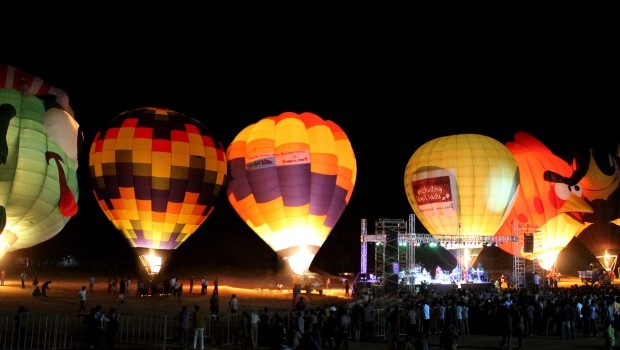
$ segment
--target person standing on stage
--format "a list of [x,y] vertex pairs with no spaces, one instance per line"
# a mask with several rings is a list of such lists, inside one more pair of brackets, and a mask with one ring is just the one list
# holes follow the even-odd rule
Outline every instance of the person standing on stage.
[[439,265],[436,267],[435,276],[435,280],[440,280],[442,276],[442,270],[440,266]]

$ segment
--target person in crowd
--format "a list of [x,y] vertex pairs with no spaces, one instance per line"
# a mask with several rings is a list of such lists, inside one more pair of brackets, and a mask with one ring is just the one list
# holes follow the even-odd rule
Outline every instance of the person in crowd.
[[119,295],[120,303],[123,304],[125,299],[126,290],[127,286],[126,281],[123,277],[121,277],[119,287]]
[[80,305],[78,311],[79,314],[82,311],[86,312],[87,310],[85,306],[86,300],[86,286],[82,286],[78,293],[78,296]]
[[534,270],[533,281],[533,290],[534,294],[535,294],[539,293],[540,289],[540,275],[535,271]]
[[335,341],[336,349],[340,349],[342,345],[343,349],[348,349],[348,343],[349,333],[352,325],[350,316],[347,309],[343,306],[340,306],[338,313],[338,325],[337,332],[335,337]]
[[47,280],[46,283],[45,281],[41,287],[42,297],[45,298],[47,297],[47,292],[50,288],[49,286],[52,282],[51,280]]
[[431,318],[431,311],[429,303],[426,299],[426,298],[422,301],[421,314],[422,328],[422,332],[423,332],[426,338],[428,338],[430,334]]
[[239,301],[236,295],[237,294],[232,294],[231,300],[229,302],[229,312],[234,315],[235,314],[237,314],[238,309]]
[[204,334],[206,323],[206,316],[204,312],[203,312],[197,303],[194,307],[193,318],[194,336],[193,345],[193,349],[198,349],[203,350],[205,349],[204,342]]
[[504,348],[504,345],[506,345],[507,349],[511,350],[512,348],[513,323],[513,319],[511,311],[510,306],[502,305],[498,305],[498,325],[502,336],[499,348],[500,350]]
[[444,345],[444,349],[449,350],[456,350],[460,337],[455,324],[451,319],[445,326],[440,335],[440,343]]
[[89,284],[89,289],[90,293],[92,293],[94,288],[94,285],[96,280],[95,276],[91,274],[88,280]]
[[254,309],[250,313],[250,330],[252,349],[256,349],[258,348],[258,344],[259,328],[260,318],[258,314]]
[[428,340],[426,336],[425,336],[423,332],[420,332],[417,337],[416,337],[414,342],[416,350],[429,350]]
[[203,276],[201,280],[201,295],[206,295],[208,292],[208,281],[206,277],[207,276]]
[[[242,346],[243,350],[248,350],[252,349],[251,330],[250,331],[251,328],[250,323],[251,325],[250,315],[246,309],[242,313],[241,325],[242,329]],[[279,350],[279,345],[278,348]]]
[[26,333],[28,322],[29,311],[25,307],[24,305],[19,305],[17,313],[15,315],[15,329],[14,327],[15,335],[15,341],[18,349],[24,347],[26,343]]
[[105,328],[106,338],[106,349],[116,349],[116,338],[119,328],[119,319],[118,321],[119,316],[115,308],[111,307],[107,316],[107,324]]
[[217,275],[216,277],[213,284],[213,294],[219,296],[219,283]]
[[101,312],[102,308],[99,304],[96,306],[91,308],[90,312],[88,316],[84,318],[84,322],[86,325],[86,349],[99,349],[101,341],[101,332],[103,331],[103,327],[108,318]]
[[177,282],[178,287],[176,292],[177,294],[177,302],[180,303],[182,298],[183,292],[183,285],[182,283],[180,284]]
[[22,271],[20,275],[21,286],[23,290],[24,288],[25,290],[25,283],[27,276],[27,275],[26,271]]
[[615,346],[615,330],[613,326],[612,321],[608,319],[608,320],[605,321],[605,327],[604,331],[605,339],[604,337],[605,343],[605,349],[612,350],[614,350]]
[[295,306],[295,310],[298,311],[306,311],[306,303],[304,297],[299,297],[299,299]]
[[186,305],[181,306],[181,311],[179,315],[179,333],[180,349],[186,349],[187,347],[188,335],[190,323],[190,314],[188,310]]
[[212,294],[212,295],[209,302],[210,306],[211,316],[214,320],[218,320],[219,312],[219,296],[214,294]]

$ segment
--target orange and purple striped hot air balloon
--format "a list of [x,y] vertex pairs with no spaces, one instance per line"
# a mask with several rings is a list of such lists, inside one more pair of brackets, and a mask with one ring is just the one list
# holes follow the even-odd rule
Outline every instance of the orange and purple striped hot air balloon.
[[227,175],[226,157],[223,147],[212,138],[204,125],[194,119],[174,111],[160,108],[145,107],[123,113],[112,120],[107,129],[96,134],[90,149],[89,166],[94,195],[101,208],[107,217],[134,248],[172,250],[177,248],[192,235],[207,218],[214,208],[214,202],[225,183]]
[[287,260],[293,272],[301,274],[307,271],[316,254],[342,215],[351,197],[357,174],[356,159],[350,142],[344,131],[335,123],[308,112],[299,114],[286,111],[278,116],[267,117],[243,129],[235,138],[227,150],[229,177],[227,192],[230,203],[244,222],[281,257]]

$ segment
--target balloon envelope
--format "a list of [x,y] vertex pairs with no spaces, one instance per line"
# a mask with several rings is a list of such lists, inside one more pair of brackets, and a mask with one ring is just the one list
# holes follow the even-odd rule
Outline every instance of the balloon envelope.
[[106,129],[96,134],[90,149],[89,166],[94,196],[106,216],[124,236],[132,247],[168,250],[176,249],[192,235],[207,218],[214,208],[214,201],[224,186],[227,174],[225,153],[223,147],[212,138],[204,125],[192,118],[171,110],[152,107],[145,107],[123,113],[113,119]]
[[416,215],[428,231],[435,236],[451,235],[493,236],[504,220],[509,210],[518,185],[518,173],[515,159],[504,145],[490,137],[474,134],[460,134],[437,138],[426,143],[416,150],[407,164],[404,178],[406,195]]
[[[501,243],[498,247],[511,254],[516,254],[527,259],[538,259],[540,265],[546,269],[551,269],[555,263],[559,254],[584,226],[581,213],[591,211],[590,207],[583,201],[583,195],[580,184],[571,185],[566,182],[573,172],[569,164],[555,155],[541,142],[529,134],[522,132],[516,132],[513,142],[508,142],[506,146],[516,159],[519,168],[520,184],[517,198],[508,218],[500,228],[497,234],[506,236],[519,234],[518,250],[514,248],[514,243]],[[523,248],[524,244],[523,233],[518,230],[519,225],[534,232],[534,244],[532,252],[524,252]]]
[[60,232],[71,218],[77,213],[77,203],[79,192],[76,170],[78,166],[77,157],[82,136],[68,103],[68,99],[62,90],[55,88],[39,78],[12,66],[0,65],[0,239],[0,257],[7,252],[28,248],[50,239]]
[[235,138],[227,150],[230,174],[227,193],[231,205],[246,224],[282,258],[287,259],[292,270],[300,274],[307,271],[314,257],[338,221],[349,201],[354,187],[357,171],[356,159],[349,140],[343,130],[336,124],[311,113],[298,114],[286,112],[277,116],[265,118],[243,129]]
[[579,154],[575,157],[572,163],[577,178],[581,178],[580,183],[582,184],[583,192],[586,201],[592,208],[594,212],[584,214],[584,220],[591,225],[577,234],[577,238],[588,250],[594,254],[602,265],[609,270],[613,269],[620,251],[620,202],[620,168],[617,147],[611,147],[597,146]]

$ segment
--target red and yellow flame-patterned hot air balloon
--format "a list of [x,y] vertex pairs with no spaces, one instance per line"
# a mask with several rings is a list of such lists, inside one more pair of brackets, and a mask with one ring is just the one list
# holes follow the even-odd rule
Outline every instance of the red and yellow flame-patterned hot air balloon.
[[[508,142],[506,146],[516,159],[519,168],[520,184],[518,195],[509,217],[498,231],[497,235],[519,235],[518,249],[514,248],[514,243],[502,243],[498,247],[511,254],[516,254],[529,259],[537,259],[540,265],[547,270],[551,269],[555,263],[559,254],[573,238],[578,233],[585,227],[582,217],[582,213],[591,212],[591,208],[583,199],[583,195],[580,184],[569,184],[568,179],[573,171],[568,163],[555,155],[539,140],[525,132],[517,132],[514,136],[514,142]],[[533,252],[523,252],[524,245],[523,236],[518,229],[519,225],[526,227],[525,231],[535,231]]]
[[[416,150],[407,164],[404,178],[406,195],[417,217],[428,231],[437,238],[441,236],[493,236],[504,221],[512,204],[518,185],[518,174],[516,160],[504,145],[492,138],[476,134],[460,134],[437,138],[426,143]],[[454,242],[456,249],[466,249],[467,242]],[[460,261],[466,267],[470,261]]]
[[227,150],[230,177],[227,187],[227,193],[230,203],[244,222],[281,257],[287,260],[293,272],[302,274],[307,271],[314,257],[340,218],[351,197],[356,179],[357,169],[355,155],[345,132],[336,124],[311,113],[300,113],[285,112],[278,116],[268,117],[244,128],[235,138]]
[[96,134],[90,149],[89,166],[94,195],[103,212],[116,228],[120,230],[131,246],[148,252],[140,256],[148,272],[157,273],[157,266],[149,266],[157,249],[161,255],[177,248],[190,237],[207,218],[214,208],[214,201],[224,186],[228,174],[224,148],[212,138],[205,126],[195,119],[168,109],[146,107],[122,113],[110,122],[107,129]]
[[66,93],[40,78],[13,66],[0,64],[0,257],[9,252],[31,247],[50,239],[61,231],[78,210],[77,202],[79,194],[77,175],[78,155],[83,139],[79,126],[75,119]]

